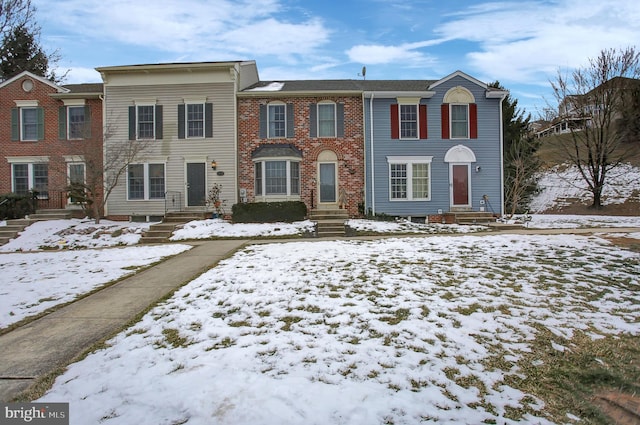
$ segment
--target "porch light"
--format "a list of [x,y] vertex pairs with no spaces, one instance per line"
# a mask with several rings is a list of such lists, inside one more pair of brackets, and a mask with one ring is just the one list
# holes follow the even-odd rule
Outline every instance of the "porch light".
[[214,172],[217,168],[217,162],[214,160],[211,161],[211,167],[213,171],[214,169]]

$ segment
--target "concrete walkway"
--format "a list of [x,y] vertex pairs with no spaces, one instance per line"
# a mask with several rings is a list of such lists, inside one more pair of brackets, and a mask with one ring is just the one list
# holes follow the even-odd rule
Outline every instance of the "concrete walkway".
[[[0,337],[0,401],[7,402],[13,400],[41,378],[61,367],[67,366],[94,344],[103,341],[118,332],[139,314],[179,287],[195,278],[248,243],[283,243],[287,240],[215,240],[189,243],[195,247],[78,301],[72,303],[54,312],[5,334]],[[496,232],[437,235],[393,235],[392,237],[467,236],[482,236],[500,234],[582,234],[639,232],[639,228],[541,229],[513,228]],[[371,240],[391,237],[387,236],[336,238],[342,240]],[[304,240],[309,242],[327,240],[326,238]]]
[[217,240],[190,243],[195,247],[78,301],[72,303],[54,312],[5,334],[0,337],[0,401],[9,402],[41,378],[59,367],[65,367],[94,344],[103,340],[120,331],[122,327],[146,309],[182,285],[192,280],[246,244],[248,240]]

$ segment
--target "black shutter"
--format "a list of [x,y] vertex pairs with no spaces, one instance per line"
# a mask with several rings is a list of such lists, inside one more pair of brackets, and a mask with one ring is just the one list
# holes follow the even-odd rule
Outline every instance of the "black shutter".
[[155,139],[163,139],[163,109],[162,105],[156,105],[155,108]]
[[309,125],[310,131],[310,137],[314,138],[317,137],[317,104],[312,102],[309,106],[309,113],[310,121]]
[[66,116],[67,109],[65,106],[61,106],[57,109],[59,110],[58,123],[59,129],[58,127],[59,132],[58,136],[60,140],[63,140],[67,138],[67,114]]
[[265,139],[263,138],[267,138],[267,105],[260,105],[259,112],[259,137]]
[[213,107],[212,103],[205,103],[205,137],[208,138],[212,138],[213,136]]
[[344,137],[344,104],[340,103],[336,103],[336,137]]
[[129,106],[129,113],[128,111],[129,117],[129,140],[135,140],[136,138],[136,107],[134,106]]
[[89,105],[85,105],[84,109],[85,115],[84,127],[83,132],[83,136],[86,140],[91,138],[91,108]]
[[185,139],[185,104],[178,104],[178,138],[181,139]]
[[286,133],[286,137],[288,138],[292,138],[295,136],[294,131],[294,105],[292,104],[287,104],[286,107],[286,126],[287,124]]

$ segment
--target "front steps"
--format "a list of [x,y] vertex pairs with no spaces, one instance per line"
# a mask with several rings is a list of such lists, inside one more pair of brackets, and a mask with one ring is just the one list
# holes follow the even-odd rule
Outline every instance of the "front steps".
[[60,209],[51,209],[49,210],[37,210],[36,213],[29,215],[28,218],[20,219],[10,219],[6,221],[6,226],[0,226],[0,245],[4,245],[12,239],[16,238],[25,228],[36,221],[40,221],[64,219],[72,219],[72,211]]
[[446,223],[450,223],[462,225],[486,225],[496,222],[496,218],[494,214],[489,212],[471,211],[451,211],[444,214]]
[[317,237],[345,237],[345,223],[349,218],[347,210],[341,209],[315,209],[310,212],[309,217],[310,220],[316,222],[316,229]]
[[142,244],[165,243],[169,242],[169,239],[175,230],[176,226],[195,220],[203,220],[212,213],[184,211],[179,211],[177,212],[167,212],[161,223],[151,225],[148,230],[144,232],[139,242]]

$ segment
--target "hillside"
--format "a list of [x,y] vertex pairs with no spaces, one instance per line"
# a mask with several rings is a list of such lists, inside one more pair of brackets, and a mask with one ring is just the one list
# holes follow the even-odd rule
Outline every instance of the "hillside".
[[600,210],[594,210],[590,208],[592,197],[578,171],[576,167],[564,163],[564,154],[562,144],[572,143],[569,134],[544,138],[538,154],[543,163],[543,169],[540,174],[538,184],[540,192],[532,201],[530,205],[530,212],[538,213],[625,215],[640,215],[640,156],[638,146],[625,145],[625,149],[631,148],[636,150],[636,154],[629,157],[629,162],[610,172],[603,194],[603,202],[604,208]]

